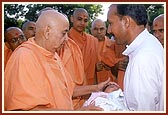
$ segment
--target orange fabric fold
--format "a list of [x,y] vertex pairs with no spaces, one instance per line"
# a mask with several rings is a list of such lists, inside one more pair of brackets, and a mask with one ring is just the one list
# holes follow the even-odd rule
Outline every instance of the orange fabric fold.
[[5,43],[4,46],[4,70],[9,59],[12,54],[12,50],[7,47]]
[[73,110],[72,97],[73,90],[74,88],[74,84],[71,77],[67,71],[64,67],[61,61],[61,60],[57,54],[53,55],[48,51],[41,47],[36,44],[33,38],[32,38],[25,42],[18,47],[13,53],[7,64],[5,71],[4,83],[5,85],[5,91],[4,95],[5,99],[5,110],[10,110],[19,109],[28,110],[38,105],[43,105],[49,108]]
[[[100,61],[107,65],[111,67],[115,65],[119,60],[121,60],[120,58],[116,58],[115,51],[115,42],[111,40],[107,37],[105,35],[105,40],[103,41],[99,41],[98,44],[98,57],[99,61]],[[116,79],[116,78],[111,72],[111,70],[106,70],[104,67],[103,70],[98,72],[97,73],[97,79],[98,83],[99,83],[108,79],[109,76],[111,79],[111,81],[115,81]]]
[[[122,54],[122,53],[125,49],[126,46],[124,45],[119,45],[115,44],[115,53],[117,58],[124,59],[127,57]],[[124,85],[123,84],[125,72],[120,70],[118,70],[117,82],[123,91],[124,88]]]
[[85,76],[86,74],[87,83],[90,84],[94,84],[95,66],[95,65],[97,61],[98,57],[97,56],[97,48],[98,42],[96,38],[91,35],[84,32],[81,34],[78,32],[73,28],[71,28],[68,34],[70,38],[74,40],[75,42],[80,48],[83,55],[84,68]]
[[60,55],[61,60],[62,60],[65,67],[72,77],[75,84],[78,85],[82,85],[86,82],[84,70],[83,57],[81,51],[79,47],[72,39],[68,39],[66,43],[65,43],[63,48],[61,48]]
[[[62,48],[61,49],[60,53],[59,53],[61,60],[62,60],[65,67],[70,74],[76,86],[82,86],[88,83],[85,82],[87,82],[86,79],[84,71],[83,56],[81,51],[79,47],[73,40],[69,38]],[[74,108],[75,110],[80,108],[83,104],[84,103],[84,99],[78,98],[74,99],[73,98],[73,102]]]

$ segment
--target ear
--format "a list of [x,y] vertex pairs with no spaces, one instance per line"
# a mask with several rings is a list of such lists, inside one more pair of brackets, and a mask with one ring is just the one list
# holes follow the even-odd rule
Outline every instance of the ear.
[[46,26],[44,33],[45,39],[48,40],[49,38],[50,30],[50,26]]
[[129,16],[123,16],[122,19],[124,25],[127,29],[130,25],[130,23],[131,21]]
[[73,24],[73,16],[71,14],[70,20]]

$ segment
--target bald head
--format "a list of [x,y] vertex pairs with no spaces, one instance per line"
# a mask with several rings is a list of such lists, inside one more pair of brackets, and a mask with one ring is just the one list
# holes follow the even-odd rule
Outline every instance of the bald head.
[[86,27],[87,27],[89,18],[89,14],[88,13],[85,9],[81,8],[77,8],[77,10],[76,8],[73,14],[70,19],[71,19],[71,21],[73,24],[73,28],[78,32],[82,34],[83,30],[84,32]]
[[14,51],[17,47],[25,41],[27,40],[24,35],[22,31],[22,30],[17,27],[9,27],[5,32],[5,38],[7,42],[10,49]]
[[105,39],[106,31],[106,26],[105,22],[100,19],[97,19],[93,21],[91,25],[91,33],[94,37],[98,38],[99,41],[103,41]]
[[39,17],[43,11],[51,10],[55,10],[55,9],[50,7],[46,7],[42,9],[41,9],[39,13],[38,14]]
[[[69,22],[67,18],[62,14],[55,10],[45,10],[47,11],[43,11],[39,17],[36,23],[37,31],[40,29],[43,29],[41,27],[49,26],[52,27],[54,25],[58,25],[65,24],[63,23],[69,24]],[[58,28],[59,30],[59,25]]]
[[24,34],[27,39],[32,37],[35,36],[36,23],[33,21],[29,21],[25,22],[22,26],[22,30]]
[[46,10],[48,11],[43,11],[39,17],[36,23],[36,32],[35,39],[38,45],[53,53],[55,53],[57,49],[61,46],[67,37],[67,33],[69,29],[69,22],[66,16],[62,14],[55,10]]
[[158,37],[158,39],[164,47],[164,14],[162,14],[158,16],[154,19],[153,24],[153,34],[157,39]]
[[92,22],[91,27],[95,27],[95,25],[100,25],[106,27],[106,25],[104,21],[100,19],[96,19]]
[[86,13],[88,16],[88,12],[83,8],[79,8],[75,9],[75,10],[73,14],[73,16],[75,16],[79,14],[80,13]]
[[155,18],[154,21],[154,22],[159,21],[164,21],[164,14],[161,14]]

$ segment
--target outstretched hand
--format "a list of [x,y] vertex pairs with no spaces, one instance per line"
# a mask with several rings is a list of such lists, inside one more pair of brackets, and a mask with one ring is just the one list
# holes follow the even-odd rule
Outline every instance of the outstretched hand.
[[104,88],[105,87],[110,83],[110,78],[107,79],[107,80],[98,84],[97,85],[97,91],[102,91]]

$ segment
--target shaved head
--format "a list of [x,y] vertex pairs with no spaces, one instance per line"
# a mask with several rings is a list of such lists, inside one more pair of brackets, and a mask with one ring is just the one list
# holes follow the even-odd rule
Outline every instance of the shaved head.
[[83,8],[79,8],[75,9],[75,10],[73,14],[73,16],[75,16],[79,14],[80,13],[85,13],[89,16],[87,11]]
[[39,46],[43,47],[44,48],[54,54],[62,45],[65,41],[67,38],[67,33],[69,29],[69,22],[67,17],[61,13],[55,10],[47,10],[42,12],[38,19],[36,23],[36,31],[35,40]]
[[157,39],[158,37],[158,39],[164,48],[164,14],[162,14],[158,16],[154,19],[153,24],[153,34]]
[[164,21],[164,14],[161,14],[155,18],[154,21],[154,22],[157,21]]
[[43,29],[40,27],[48,26],[52,26],[53,24],[55,25],[59,25],[63,24],[59,22],[64,22],[69,23],[68,19],[65,17],[66,16],[62,14],[55,10],[47,10],[42,12],[41,13],[41,14],[38,19],[36,23],[36,29],[38,32],[39,29]]
[[24,35],[21,29],[17,27],[9,27],[5,32],[5,38],[8,44],[9,48],[13,51],[21,44],[25,41],[27,40]]
[[93,21],[91,25],[91,33],[94,37],[98,38],[99,41],[103,41],[105,39],[106,31],[107,30],[106,25],[104,21],[100,19],[97,19]]
[[89,18],[89,14],[88,13],[85,9],[81,8],[77,8],[77,10],[76,8],[73,14],[70,19],[73,25],[73,27],[77,32],[82,33],[84,31],[85,31],[86,26],[87,28]]
[[100,19],[96,19],[92,22],[91,27],[93,27],[97,24],[99,24],[105,27],[106,27],[106,25],[104,21]]

